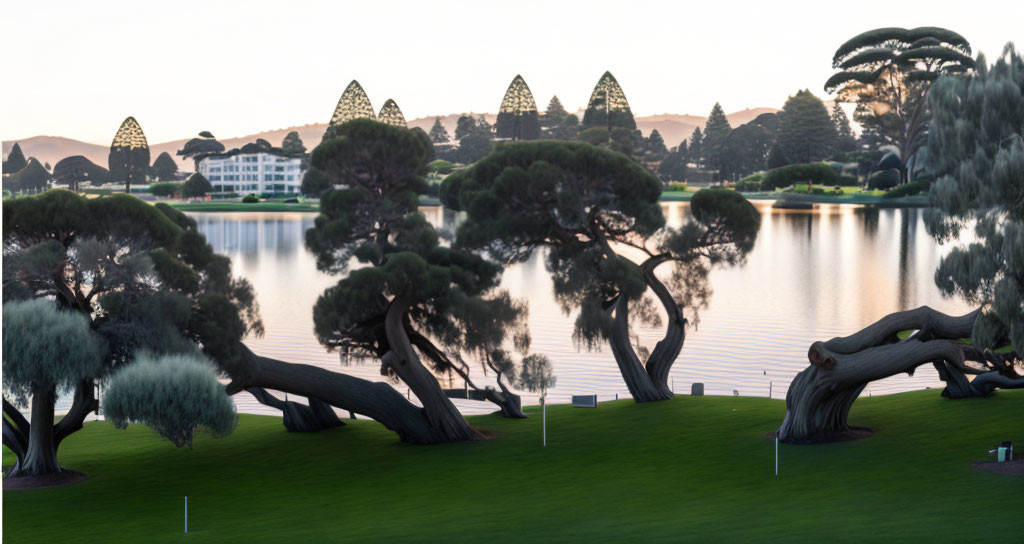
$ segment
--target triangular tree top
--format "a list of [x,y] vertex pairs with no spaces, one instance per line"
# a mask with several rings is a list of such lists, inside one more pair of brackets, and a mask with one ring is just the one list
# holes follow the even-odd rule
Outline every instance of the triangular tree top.
[[584,116],[583,125],[587,127],[597,126],[624,127],[634,131],[636,123],[625,95],[617,81],[611,73],[606,71],[600,79],[592,93]]
[[499,113],[511,113],[517,115],[521,115],[537,111],[536,103],[530,89],[521,75],[516,75],[508,87],[500,106]]
[[130,116],[123,121],[114,137],[110,148],[137,149],[148,149],[148,144],[145,136],[139,124],[134,117]]
[[358,81],[353,80],[347,87],[341,96],[338,102],[328,126],[337,126],[356,118],[365,118],[376,119],[375,113],[368,97]]
[[388,99],[384,104],[379,112],[378,119],[380,122],[385,124],[407,128],[407,123],[405,118],[397,104],[393,99]]

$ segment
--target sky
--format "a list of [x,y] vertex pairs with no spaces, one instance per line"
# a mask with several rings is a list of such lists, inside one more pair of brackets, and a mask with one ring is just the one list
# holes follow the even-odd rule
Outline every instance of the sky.
[[403,2],[378,0],[348,1],[75,1],[19,2],[3,0],[4,30],[0,33],[5,80],[0,87],[0,138],[7,140],[54,134],[107,146],[124,117],[136,116],[151,143],[190,137],[207,129],[221,139],[328,120],[342,91],[353,78],[359,80],[377,110],[389,98],[395,99],[407,118],[462,112],[496,112],[506,88],[516,73],[524,76],[542,110],[556,93],[569,111],[584,106],[603,71],[610,70],[621,84],[637,116],[664,113],[706,115],[717,101],[728,113],[750,107],[781,107],[788,96],[805,87],[824,99],[823,83],[832,74],[831,59],[837,46],[860,32],[882,26],[940,26],[959,32],[992,60],[1008,40],[1024,47],[1024,3],[1011,0],[806,2],[792,0],[748,2],[717,0],[698,3],[634,0],[619,3],[521,0],[510,2],[436,0]]

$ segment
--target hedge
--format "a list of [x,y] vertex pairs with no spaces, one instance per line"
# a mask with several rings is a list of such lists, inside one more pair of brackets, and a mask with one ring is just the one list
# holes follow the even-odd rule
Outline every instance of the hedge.
[[840,176],[829,163],[819,162],[817,163],[797,164],[776,168],[768,171],[761,184],[762,189],[768,190],[786,187],[799,183],[810,183],[822,185],[838,185]]

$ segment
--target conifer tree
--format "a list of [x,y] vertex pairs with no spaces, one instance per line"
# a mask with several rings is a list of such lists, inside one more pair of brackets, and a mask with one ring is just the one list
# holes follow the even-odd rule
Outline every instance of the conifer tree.
[[437,117],[429,133],[430,139],[434,144],[446,144],[451,140],[448,132],[441,122],[441,118]]
[[849,151],[856,148],[856,141],[850,123],[849,119],[841,107],[839,100],[834,103],[831,113],[831,118],[836,130],[837,138],[836,142],[837,148],[841,151]]
[[20,147],[19,143],[16,142],[13,146],[7,158],[3,165],[3,173],[8,174],[16,173],[27,166],[27,161]]
[[731,126],[720,104],[716,102],[706,122],[703,137],[703,154],[705,166],[712,169],[718,169],[721,167],[720,154],[721,147],[726,138],[731,130]]

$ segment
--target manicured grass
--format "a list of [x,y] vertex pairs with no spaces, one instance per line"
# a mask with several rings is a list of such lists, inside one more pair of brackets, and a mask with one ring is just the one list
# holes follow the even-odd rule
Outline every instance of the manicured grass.
[[169,203],[176,209],[183,211],[206,212],[230,212],[251,211],[274,212],[319,212],[319,202],[303,203],[261,202],[257,203],[223,202],[212,201],[212,202],[178,203]]
[[[781,422],[784,401],[741,397],[680,397],[667,402],[638,405],[626,400],[602,404],[596,409],[549,407],[549,447],[540,447],[541,421],[536,407],[527,408],[530,419],[517,421],[491,416],[470,417],[472,424],[497,434],[493,440],[423,447],[404,445],[377,423],[359,420],[340,429],[314,434],[287,434],[276,417],[242,416],[235,434],[220,440],[201,436],[192,450],[175,448],[141,425],[118,432],[107,422],[91,423],[67,440],[61,450],[62,465],[88,473],[89,479],[69,487],[3,493],[4,537],[13,542],[87,541],[92,542],[516,542],[707,541],[764,542],[920,541],[1013,540],[1021,535],[1019,511],[1024,505],[1024,478],[991,474],[971,467],[1002,440],[1024,441],[1019,415],[1024,409],[1024,391],[1001,392],[989,399],[947,400],[933,390],[857,400],[850,421],[875,428],[877,435],[862,441],[813,446],[781,446],[780,477],[773,476],[774,442],[764,437]],[[182,534],[182,496],[189,495],[189,536]],[[990,507],[1006,515],[982,515]]]

